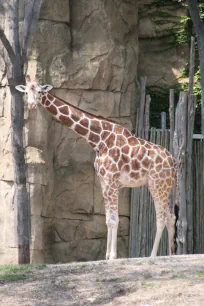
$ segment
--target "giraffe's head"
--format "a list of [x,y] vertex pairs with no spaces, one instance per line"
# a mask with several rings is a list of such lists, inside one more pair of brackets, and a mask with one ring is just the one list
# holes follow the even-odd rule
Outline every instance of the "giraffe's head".
[[31,110],[36,108],[37,106],[38,99],[39,95],[39,93],[47,92],[51,90],[53,87],[50,85],[39,85],[36,79],[33,81],[31,81],[30,76],[27,75],[26,78],[26,86],[22,85],[19,85],[15,87],[18,91],[27,93],[28,99],[27,97],[28,104],[28,108]]

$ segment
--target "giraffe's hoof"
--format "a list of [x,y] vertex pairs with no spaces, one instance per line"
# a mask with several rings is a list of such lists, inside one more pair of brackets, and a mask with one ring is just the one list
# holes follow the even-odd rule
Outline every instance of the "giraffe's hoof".
[[110,254],[106,254],[106,260],[109,260]]
[[109,257],[109,260],[112,260],[117,258],[116,254],[115,253],[111,253]]

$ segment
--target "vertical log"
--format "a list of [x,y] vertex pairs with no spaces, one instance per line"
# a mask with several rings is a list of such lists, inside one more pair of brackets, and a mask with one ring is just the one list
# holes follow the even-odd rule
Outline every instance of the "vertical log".
[[150,105],[151,99],[150,95],[146,95],[145,111],[145,125],[144,138],[147,140],[149,140],[149,134],[150,122],[149,118],[150,112]]
[[[142,239],[141,232],[142,234],[143,212],[143,191],[140,189],[132,189],[131,192],[131,210],[130,229],[129,252],[129,256],[131,257],[140,256],[141,254],[141,245]],[[145,115],[144,117],[146,94],[146,84],[147,78],[145,77],[141,77],[140,80],[140,106],[138,111],[137,112],[136,120],[135,135],[144,138],[144,133]],[[147,112],[148,110],[148,105],[147,107]],[[149,98],[148,101],[149,103]],[[137,233],[136,231],[137,228]]]
[[190,56],[189,73],[189,85],[188,87],[189,97],[193,94],[194,80],[195,61],[195,38],[193,37],[191,37],[191,41]]
[[173,153],[173,145],[174,131],[175,127],[174,112],[174,104],[175,106],[174,97],[174,89],[170,89],[169,100],[169,109],[170,125],[170,142],[169,149],[170,153],[174,154]]
[[178,104],[176,110],[175,128],[174,139],[174,155],[176,158],[179,165],[178,174],[178,186],[179,192],[178,196],[179,212],[179,219],[177,222],[178,250],[178,254],[186,254],[187,250],[187,243],[186,239],[187,233],[187,228],[186,205],[186,187],[185,183],[186,179],[186,159],[185,155],[186,151],[186,136],[187,138],[186,124],[187,100],[188,94],[181,92],[180,95]]
[[141,77],[140,80],[140,102],[139,119],[138,136],[142,138],[144,138],[144,113],[145,105],[146,89],[146,84],[147,78],[145,77]]
[[187,211],[187,221],[188,225],[187,236],[188,253],[191,254],[193,253],[193,190],[192,169],[192,150],[193,140],[192,142],[193,136],[194,122],[196,106],[196,96],[192,95],[188,98],[188,113],[187,117],[188,123],[187,137],[186,152],[186,162],[188,166],[186,168],[186,189]]
[[164,130],[166,129],[166,112],[161,112],[161,129]]

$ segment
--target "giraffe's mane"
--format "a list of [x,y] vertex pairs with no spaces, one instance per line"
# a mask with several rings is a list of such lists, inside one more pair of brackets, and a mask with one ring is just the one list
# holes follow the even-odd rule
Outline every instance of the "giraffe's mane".
[[103,120],[113,123],[121,125],[121,124],[116,121],[109,118],[104,117],[100,115],[96,115],[86,111],[80,108],[75,106],[68,102],[67,102],[60,98],[55,96],[55,95],[49,92],[50,95],[66,104],[67,105],[68,105],[86,114],[94,117],[94,118]]

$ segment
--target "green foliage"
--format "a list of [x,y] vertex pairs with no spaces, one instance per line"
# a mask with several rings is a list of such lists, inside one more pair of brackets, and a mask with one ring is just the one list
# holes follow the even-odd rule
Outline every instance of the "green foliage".
[[33,269],[43,269],[47,266],[44,264],[40,264],[42,265],[4,265],[0,266],[0,282],[7,282],[23,280],[27,279],[30,274],[32,273]]
[[186,16],[182,16],[180,22],[180,27],[178,31],[176,32],[175,37],[175,45],[179,45],[183,44],[190,43],[190,36],[191,36],[188,30],[188,26],[190,19],[190,17]]
[[204,4],[202,3],[200,4],[199,5],[200,11],[200,15],[201,19],[204,19]]
[[184,0],[154,0],[154,3],[158,6],[164,5],[170,3],[171,5],[172,2],[175,3],[177,2],[178,3],[184,2]]

